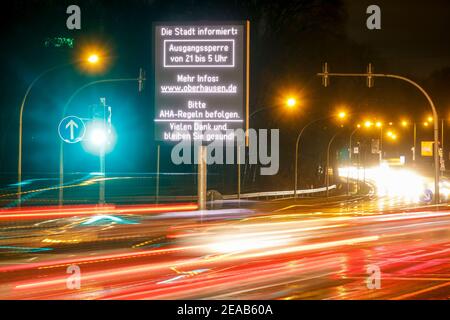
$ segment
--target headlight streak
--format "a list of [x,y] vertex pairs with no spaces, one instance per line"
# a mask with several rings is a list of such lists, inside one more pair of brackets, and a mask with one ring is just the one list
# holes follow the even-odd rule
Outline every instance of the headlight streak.
[[137,213],[141,214],[152,213],[159,213],[180,210],[195,210],[199,208],[196,204],[176,204],[172,205],[127,205],[117,206],[113,205],[97,206],[96,205],[86,206],[58,207],[59,206],[40,207],[0,210],[0,220],[14,221],[18,220],[35,219],[43,219],[69,217],[84,215],[110,214],[130,214]]
[[425,189],[430,187],[430,180],[410,170],[404,169],[391,168],[385,165],[375,167],[362,169],[363,168],[347,167],[339,168],[339,177],[344,178],[349,177],[349,179],[363,181],[362,177],[375,185],[378,196],[390,196],[394,202],[393,197],[399,197],[409,202],[418,203],[423,195]]
[[[303,215],[277,214],[242,219],[235,222],[224,221],[204,224],[175,225],[169,229],[173,231],[171,247],[140,251],[114,253],[82,258],[69,258],[57,261],[32,262],[25,265],[1,266],[0,272],[21,271],[36,269],[41,272],[55,270],[51,275],[31,280],[15,282],[12,292],[18,296],[36,296],[49,299],[77,295],[64,289],[67,277],[62,270],[70,264],[84,265],[83,280],[86,286],[79,295],[88,298],[170,298],[191,296],[208,297],[208,289],[216,290],[216,297],[226,297],[232,289],[235,295],[298,281],[321,276],[306,276],[306,266],[300,262],[308,255],[313,270],[319,263],[321,268],[330,268],[334,272],[320,271],[321,275],[336,274],[336,268],[347,274],[353,272],[348,261],[342,265],[331,259],[326,263],[324,259],[334,252],[356,252],[348,247],[357,246],[373,248],[379,245],[384,246],[388,238],[400,248],[403,237],[422,232],[424,227],[428,232],[443,230],[442,218],[450,217],[450,212],[425,211],[419,212],[396,213],[372,216],[332,216],[309,219],[299,219]],[[391,264],[419,257],[416,253],[413,257],[408,256],[386,261]],[[192,271],[181,271],[174,276],[167,271],[175,268]],[[337,293],[339,297],[346,297],[352,294],[351,290]],[[445,255],[450,249],[446,248],[437,252]],[[156,256],[162,256],[163,262],[155,262]],[[132,259],[146,257],[146,261]],[[136,279],[142,279],[135,288]],[[192,218],[196,218],[196,212],[192,211]],[[298,280],[288,279],[290,275]],[[185,246],[185,239],[190,244]],[[261,268],[254,268],[255,263]],[[132,284],[123,287],[124,283]],[[419,250],[411,250],[410,254]],[[430,219],[424,222],[420,219]]]
[[[322,243],[300,245],[267,251],[251,253],[243,253],[232,256],[228,256],[228,260],[232,260],[247,259],[259,257],[278,255],[297,252],[313,250],[358,244],[359,243],[378,240],[379,236],[371,236],[367,237],[361,237]],[[146,265],[124,269],[118,269],[105,272],[101,271],[88,275],[83,276],[84,281],[99,280],[112,277],[116,277],[145,272],[168,267],[163,264],[161,265]],[[132,256],[138,256],[146,254],[150,254],[158,252],[158,250],[151,250],[150,252],[130,253],[126,253],[119,256],[114,256],[109,258],[105,257],[100,258],[96,257],[79,261],[73,261],[57,265],[52,265],[48,267],[54,268],[74,264],[81,265],[84,263],[89,263],[111,261],[123,258],[129,258]],[[16,285],[15,288],[19,290],[40,287],[44,287],[60,285],[66,282],[66,277],[50,280],[28,282]],[[177,267],[185,267],[199,263],[197,258],[171,265]],[[176,251],[186,250],[201,249],[201,246],[172,248]],[[11,272],[11,267],[2,267],[0,272],[7,270]],[[171,249],[163,249],[159,251],[169,252]],[[212,262],[214,261],[201,261],[204,263]],[[21,268],[13,268],[16,270]]]

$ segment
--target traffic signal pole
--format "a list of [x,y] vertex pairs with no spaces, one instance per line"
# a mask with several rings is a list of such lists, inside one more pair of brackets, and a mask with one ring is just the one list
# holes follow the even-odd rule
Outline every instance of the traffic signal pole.
[[[100,172],[102,176],[102,177],[99,184],[99,204],[104,206],[105,202],[105,181],[106,177],[105,160],[105,149],[107,141],[104,141],[100,146],[99,154],[100,166]],[[106,114],[106,109],[107,107],[105,98],[100,98],[101,104],[103,108],[103,128],[105,131],[107,127]]]
[[391,74],[373,73],[371,63],[366,73],[330,73],[328,70],[328,64],[325,62],[322,72],[316,75],[322,77],[322,83],[326,88],[329,84],[329,77],[366,77],[368,87],[373,87],[373,78],[389,78],[401,80],[407,82],[417,88],[426,98],[432,110],[434,129],[434,162],[435,168],[434,187],[435,191],[434,198],[434,203],[438,205],[440,196],[439,191],[440,166],[439,151],[439,125],[438,114],[434,103],[428,93],[418,84],[414,81],[408,78],[402,76]]
[[101,182],[100,180],[99,187],[99,204],[104,206],[105,202],[105,181],[106,177],[105,162],[105,146],[102,145],[100,148],[100,152],[99,156],[100,162],[100,171],[102,175]]
[[[145,71],[140,67],[138,78],[114,78],[97,80],[89,82],[81,86],[76,90],[74,91],[65,104],[63,108],[62,117],[64,117],[69,106],[75,97],[82,91],[91,86],[99,84],[111,83],[124,82],[138,82],[138,91],[142,92],[146,80],[145,75]],[[59,205],[62,206],[64,202],[64,191],[63,187],[64,183],[64,142],[60,140],[59,163]],[[21,141],[19,147],[19,183],[21,180]],[[20,138],[22,132],[21,125],[20,127]],[[20,188],[19,190],[19,201],[20,199]],[[21,113],[22,113],[23,108],[22,106]]]

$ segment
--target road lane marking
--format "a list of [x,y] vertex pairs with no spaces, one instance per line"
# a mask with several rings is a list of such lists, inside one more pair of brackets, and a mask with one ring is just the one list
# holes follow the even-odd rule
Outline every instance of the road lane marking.
[[450,282],[446,282],[446,283],[441,284],[431,287],[414,292],[402,295],[392,299],[393,300],[400,300],[409,298],[424,293],[438,289],[443,288],[450,285]]

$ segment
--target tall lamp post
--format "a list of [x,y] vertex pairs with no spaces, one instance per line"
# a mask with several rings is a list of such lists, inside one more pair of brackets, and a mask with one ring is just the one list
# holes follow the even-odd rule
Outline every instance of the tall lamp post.
[[[299,104],[299,100],[296,96],[290,95],[285,98],[284,103],[284,107],[288,109],[293,109],[297,108]],[[275,105],[275,106],[262,107],[250,113],[249,118],[250,119],[257,114],[263,111],[265,111],[271,109],[275,109],[280,107],[279,105]],[[240,166],[238,163],[238,198],[240,198],[240,188],[241,190],[240,181]],[[244,175],[244,182],[245,180],[246,173],[246,169],[245,168]],[[245,160],[246,167],[247,169],[247,163]],[[238,151],[238,155],[239,157],[239,153]],[[239,158],[238,161],[239,163]]]
[[30,84],[27,89],[23,98],[20,106],[19,119],[19,133],[18,156],[18,206],[22,205],[21,204],[22,178],[22,170],[23,136],[23,115],[25,107],[25,104],[30,93],[35,84],[42,78],[49,73],[55,70],[65,67],[85,62],[89,64],[94,65],[99,62],[99,56],[93,53],[89,55],[85,60],[77,60],[72,62],[59,65],[50,68],[40,73]]
[[[298,178],[298,155],[300,138],[301,138],[305,130],[310,126],[315,123],[320,121],[329,119],[335,117],[333,116],[329,116],[327,117],[323,117],[315,119],[309,122],[304,126],[303,127],[299,133],[296,140],[295,152],[294,171],[294,198],[297,198]],[[342,111],[338,113],[337,117],[341,119],[342,120],[346,118],[347,117],[347,113],[343,111]]]
[[[83,85],[73,92],[73,93],[67,101],[63,108],[63,112],[62,116],[64,117],[69,106],[72,101],[80,92],[89,87],[98,84],[105,83],[128,82],[133,81],[137,81],[139,85],[139,93],[143,88],[143,83],[146,79],[145,74],[141,68],[140,70],[138,78],[117,78],[97,80],[89,82]],[[64,192],[63,188],[64,180],[64,142],[60,140],[59,165],[59,183],[60,187],[59,190],[59,205],[61,206],[63,203]]]
[[294,198],[297,198],[298,180],[298,152],[300,139],[306,129],[313,124],[322,120],[328,119],[330,117],[323,117],[325,118],[321,118],[315,119],[311,121],[304,126],[303,127],[299,133],[296,140],[295,152],[294,177]]
[[49,73],[55,70],[74,64],[75,63],[70,63],[66,64],[58,65],[43,71],[30,83],[21,102],[19,116],[19,130],[18,137],[19,135],[18,152],[18,204],[20,207],[21,203],[22,171],[22,154],[23,146],[22,148],[23,142],[23,115],[25,107],[25,104],[30,93],[35,84],[42,78]]

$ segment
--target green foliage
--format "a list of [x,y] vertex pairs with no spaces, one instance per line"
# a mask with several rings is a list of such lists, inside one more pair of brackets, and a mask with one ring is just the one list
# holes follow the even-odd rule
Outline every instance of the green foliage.
[[49,47],[62,48],[64,47],[73,49],[72,48],[74,47],[74,40],[73,38],[61,37],[55,37],[51,38],[49,37],[45,39],[44,43],[45,47]]

